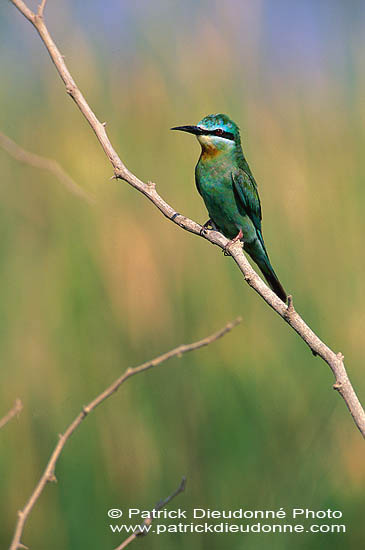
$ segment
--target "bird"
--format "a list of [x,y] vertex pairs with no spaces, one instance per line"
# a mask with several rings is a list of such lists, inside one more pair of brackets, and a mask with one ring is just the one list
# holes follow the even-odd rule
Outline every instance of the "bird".
[[270,262],[262,234],[262,213],[257,184],[250,169],[242,149],[239,126],[226,115],[220,113],[206,116],[195,125],[176,126],[170,129],[191,133],[196,136],[201,146],[201,154],[195,169],[195,179],[197,190],[202,197],[209,214],[210,219],[204,224],[203,228],[213,227],[230,240],[227,246],[239,240],[243,243],[243,248],[259,267],[269,286],[273,291],[283,302],[287,302],[287,295],[276,274]]

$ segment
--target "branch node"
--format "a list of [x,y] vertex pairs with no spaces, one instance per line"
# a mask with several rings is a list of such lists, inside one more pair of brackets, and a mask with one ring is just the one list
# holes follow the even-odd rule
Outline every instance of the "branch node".
[[151,189],[155,190],[156,188],[156,183],[155,183],[151,181],[147,181],[147,186]]
[[290,315],[295,312],[294,306],[293,303],[293,299],[292,295],[288,295],[287,300],[288,300],[287,313],[289,315]]
[[288,295],[287,300],[288,304],[286,309],[284,313],[284,318],[287,320],[291,319],[295,311],[293,303],[293,299],[292,295]]
[[29,547],[20,542],[18,544],[18,548],[20,549],[29,550]]
[[107,124],[107,122],[105,121],[100,124],[105,128]]
[[86,416],[89,414],[90,410],[91,409],[87,406],[83,406],[82,411],[83,415]]
[[70,96],[74,96],[75,92],[75,85],[67,84],[66,87],[66,91]]
[[114,175],[110,178],[113,179],[124,179],[124,173],[122,169],[120,168],[116,168],[114,171]]
[[343,384],[339,381],[336,381],[335,385],[334,383],[333,385],[333,389],[337,391],[339,391],[343,388]]
[[57,479],[53,471],[49,473],[47,477],[47,481],[51,483],[57,483]]
[[344,359],[344,355],[340,352],[337,353],[337,358],[342,362]]

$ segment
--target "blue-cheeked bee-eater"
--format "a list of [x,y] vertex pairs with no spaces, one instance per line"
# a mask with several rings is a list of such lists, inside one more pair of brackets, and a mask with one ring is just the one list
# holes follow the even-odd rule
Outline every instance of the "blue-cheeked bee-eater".
[[280,299],[286,302],[287,295],[278,279],[270,262],[263,238],[261,224],[262,218],[261,207],[257,185],[242,150],[239,128],[227,115],[221,114],[205,116],[197,125],[179,126],[171,129],[187,132],[196,135],[202,149],[200,157],[195,169],[196,186],[206,205],[210,218],[205,225],[210,224],[233,242],[239,240],[243,241],[244,249],[258,266],[266,279],[270,287]]

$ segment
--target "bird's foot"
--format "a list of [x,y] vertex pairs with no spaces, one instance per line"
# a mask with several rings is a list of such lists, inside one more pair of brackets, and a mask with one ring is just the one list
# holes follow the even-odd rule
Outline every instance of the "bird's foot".
[[229,249],[229,248],[231,245],[236,243],[237,241],[242,239],[243,235],[242,229],[240,229],[237,235],[231,240],[230,240],[224,248],[223,251],[224,255],[227,256],[231,255]]
[[201,237],[202,236],[206,233],[207,229],[211,228],[213,230],[217,230],[217,228],[213,221],[210,219],[208,219],[201,228],[200,233]]

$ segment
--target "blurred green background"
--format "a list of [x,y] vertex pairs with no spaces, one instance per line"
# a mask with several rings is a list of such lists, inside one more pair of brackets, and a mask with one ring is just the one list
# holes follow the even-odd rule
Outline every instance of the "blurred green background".
[[[360,548],[365,538],[363,520],[365,468],[363,441],[341,399],[332,389],[332,373],[246,284],[231,260],[214,247],[168,223],[146,199],[124,183],[109,180],[113,172],[93,134],[66,92],[35,31],[8,1],[0,6],[0,129],[27,150],[58,160],[79,184],[97,198],[93,208],[68,192],[52,174],[20,164],[0,149],[0,289],[1,417],[19,396],[25,410],[0,432],[1,548],[8,547],[17,513],[36,483],[60,434],[84,405],[129,367],[178,345],[201,338],[241,314],[244,322],[220,342],[127,381],[120,391],[88,417],[68,443],[57,466],[58,484],[46,487],[27,524],[22,542],[35,549],[115,548],[124,538],[109,531],[108,508],[150,507],[175,489],[184,473],[188,479],[187,490],[169,507],[231,509],[341,509],[347,534],[153,535],[132,544],[151,549],[299,549]],[[365,305],[364,282],[365,133],[364,3],[336,1],[178,1],[132,2],[70,1],[48,2],[45,19],[72,73],[129,168],[143,179],[157,182],[159,193],[178,211],[203,223],[208,218],[192,177],[200,147],[191,136],[169,133],[170,126],[194,123],[211,112],[226,112],[241,126],[244,149],[261,191],[264,237],[275,268],[300,313],[328,344],[344,353],[348,370],[360,397],[365,401],[365,383],[363,374]]]

